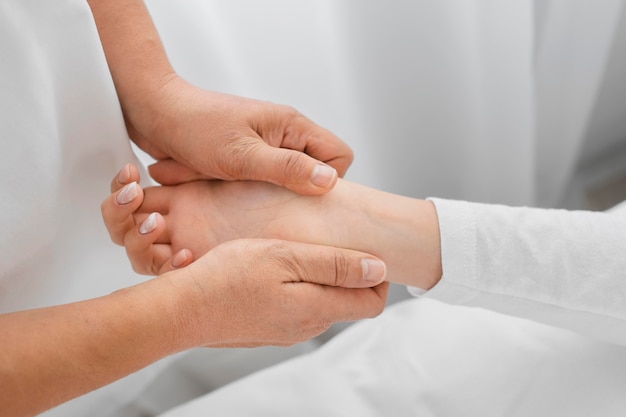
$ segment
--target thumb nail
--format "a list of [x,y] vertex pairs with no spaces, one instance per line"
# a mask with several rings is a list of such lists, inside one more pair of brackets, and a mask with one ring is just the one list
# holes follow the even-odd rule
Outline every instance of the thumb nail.
[[337,176],[337,171],[328,165],[318,164],[313,170],[311,178],[311,182],[318,187],[327,188],[332,185],[335,180]]
[[365,258],[361,260],[362,267],[363,281],[370,283],[379,283],[383,281],[385,277],[386,273],[386,268],[385,264],[381,261],[375,259]]

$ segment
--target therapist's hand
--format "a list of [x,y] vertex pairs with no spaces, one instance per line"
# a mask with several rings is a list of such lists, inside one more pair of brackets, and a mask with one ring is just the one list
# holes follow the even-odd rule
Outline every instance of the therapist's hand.
[[204,178],[230,180],[257,180],[271,182],[301,194],[323,194],[333,187],[338,176],[344,175],[354,157],[350,148],[329,131],[317,125],[291,107],[203,90],[191,85],[173,73],[168,80],[145,101],[130,101],[124,108],[129,135],[137,145],[160,162],[150,167],[151,176],[161,184],[174,184]]
[[169,61],[149,13],[142,0],[88,0],[116,89],[130,137],[143,150],[161,162],[150,170],[154,178],[163,184],[174,184],[201,178],[232,180],[250,179],[271,182],[302,194],[323,194],[334,186],[337,176],[343,176],[354,157],[350,148],[329,131],[318,126],[290,107],[203,90],[190,84],[178,76]]
[[329,247],[274,240],[244,240],[230,241],[215,248],[187,267],[170,272],[156,279],[168,278],[177,295],[183,300],[180,320],[184,325],[185,348],[198,346],[221,347],[248,347],[264,345],[284,346],[304,341],[321,334],[334,322],[349,321],[376,316],[383,310],[389,283],[383,283],[384,268],[371,270],[365,275],[363,264],[366,260],[378,262],[374,257],[359,252]]
[[[175,353],[198,347],[249,347],[265,345],[285,346],[307,340],[326,330],[331,323],[376,316],[383,309],[388,288],[387,283],[364,282],[362,260],[370,258],[361,253],[333,248],[269,240],[236,240],[217,247],[190,265],[100,297],[60,305],[0,314],[0,367],[0,416],[35,416],[52,407],[108,384]],[[381,273],[376,280],[384,279]]]

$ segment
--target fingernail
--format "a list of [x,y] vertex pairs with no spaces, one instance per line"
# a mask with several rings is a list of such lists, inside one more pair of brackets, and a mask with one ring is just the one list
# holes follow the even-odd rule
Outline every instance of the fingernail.
[[121,205],[127,204],[134,200],[137,196],[138,192],[137,191],[137,182],[133,182],[128,184],[122,188],[116,197],[116,201]]
[[385,277],[386,273],[386,265],[382,261],[368,258],[365,258],[361,260],[362,265],[363,281],[371,283],[379,283],[383,281]]
[[151,213],[142,223],[139,228],[139,233],[143,235],[147,234],[153,231],[157,226],[156,217],[156,213]]
[[172,260],[172,266],[176,268],[180,267],[181,266],[186,262],[188,257],[187,254],[187,250],[181,250],[176,254]]
[[319,164],[315,166],[312,174],[311,181],[314,185],[324,188],[328,188],[335,180],[337,176],[336,170],[327,165]]
[[131,179],[130,164],[126,164],[120,171],[118,175],[118,181],[120,184],[124,184],[128,182]]

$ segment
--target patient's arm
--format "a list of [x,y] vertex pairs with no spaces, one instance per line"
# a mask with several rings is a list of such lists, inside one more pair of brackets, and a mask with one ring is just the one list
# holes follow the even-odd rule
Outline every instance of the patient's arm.
[[[354,248],[377,255],[388,265],[388,280],[430,289],[429,296],[448,303],[476,306],[565,328],[597,338],[626,346],[626,314],[624,274],[626,270],[626,216],[609,213],[516,207],[435,199],[431,201],[416,200],[378,191],[341,180],[333,191],[321,197],[297,197],[283,190],[262,184],[246,183],[187,184],[184,188],[146,189],[146,206],[139,210],[158,210],[166,213],[164,221],[150,234],[140,237],[135,227],[120,227],[118,233],[125,230],[127,247],[135,245],[136,251],[130,258],[152,253],[157,235],[170,251],[188,247],[197,256],[217,241],[242,235],[273,236]],[[132,214],[134,208],[108,207],[109,225],[120,224]],[[445,276],[437,284],[443,269]]]
[[[171,267],[168,257],[185,248],[190,250],[196,258],[221,242],[238,238],[275,238],[357,249],[377,256],[384,260],[388,268],[388,281],[429,289],[439,281],[441,270],[438,222],[432,202],[390,194],[340,179],[334,190],[323,196],[301,196],[271,184],[256,182],[199,181],[172,187],[154,187],[145,189],[143,204],[133,215],[138,225],[152,212],[162,213],[164,221],[158,220],[156,228],[145,235],[125,221],[136,207],[120,208],[113,195],[103,203],[103,214],[113,240],[126,246],[138,272],[153,273],[164,265]],[[146,257],[158,267],[146,267]],[[123,186],[114,182],[113,191]],[[154,250],[166,253],[155,257]],[[136,262],[143,257],[144,261]]]

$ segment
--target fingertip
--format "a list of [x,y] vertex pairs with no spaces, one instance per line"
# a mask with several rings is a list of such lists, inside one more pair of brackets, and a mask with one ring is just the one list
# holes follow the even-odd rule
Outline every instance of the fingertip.
[[157,217],[157,213],[153,212],[146,217],[139,226],[138,231],[141,235],[146,235],[152,232],[157,228],[158,224]]
[[337,169],[322,163],[315,163],[311,171],[311,174],[308,179],[305,177],[299,182],[287,182],[283,184],[277,181],[276,184],[281,185],[292,191],[302,195],[322,195],[332,190],[337,183],[339,177]]
[[369,285],[374,286],[379,284],[385,280],[386,276],[386,266],[384,262],[378,259],[370,258],[362,258],[361,261],[362,277],[364,282]]
[[193,256],[190,250],[186,249],[182,249],[173,256],[171,263],[173,268],[181,268],[190,264],[193,260]]
[[139,185],[135,182],[131,182],[123,187],[116,195],[115,198],[116,203],[121,206],[126,205],[130,203],[138,197],[139,193]]
[[325,164],[317,164],[313,169],[310,180],[313,185],[317,187],[321,188],[325,190],[329,190],[335,185],[337,181],[338,175],[337,171],[332,167]]

